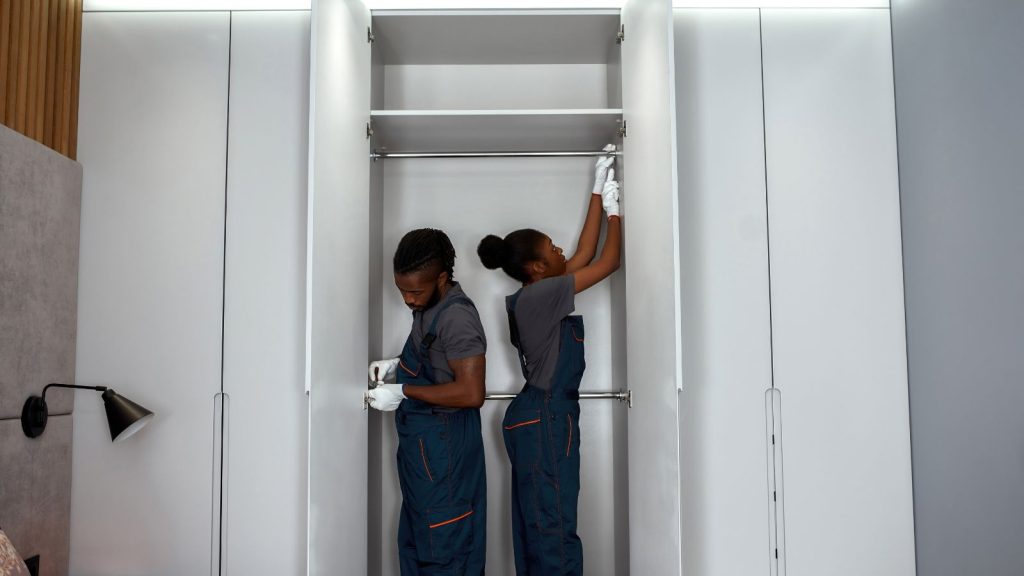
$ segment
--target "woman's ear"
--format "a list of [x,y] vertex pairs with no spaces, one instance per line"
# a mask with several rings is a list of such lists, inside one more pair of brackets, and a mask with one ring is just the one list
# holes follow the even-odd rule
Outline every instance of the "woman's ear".
[[534,278],[543,278],[545,273],[547,272],[548,266],[547,262],[541,259],[539,259],[530,263],[529,267],[531,274]]

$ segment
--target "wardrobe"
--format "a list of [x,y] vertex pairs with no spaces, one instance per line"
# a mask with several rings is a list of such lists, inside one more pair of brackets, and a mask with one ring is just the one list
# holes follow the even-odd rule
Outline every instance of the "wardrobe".
[[[677,225],[672,132],[669,5],[662,2],[630,0],[622,10],[370,10],[357,1],[316,3],[313,16],[307,350],[310,413],[309,572],[397,573],[395,539],[400,498],[394,470],[395,437],[392,416],[367,412],[362,404],[367,360],[398,355],[412,319],[394,286],[390,260],[399,239],[409,229],[426,226],[445,229],[456,248],[455,277],[478,306],[488,338],[487,392],[516,393],[523,382],[509,343],[503,297],[518,288],[510,278],[481,266],[474,249],[486,233],[505,234],[523,226],[540,229],[571,251],[582,224],[593,178],[593,155],[609,142],[618,145],[617,174],[621,175],[625,221],[625,264],[613,277],[576,299],[586,324],[588,365],[581,392],[632,395],[632,404],[607,398],[581,399],[582,482],[580,522],[588,574],[677,573],[679,564],[679,462],[676,402],[680,373]],[[513,571],[508,513],[509,471],[499,425],[507,400],[488,399],[482,412],[488,479],[488,570],[505,574]],[[366,518],[367,533],[351,528]]]
[[90,396],[77,403],[74,421],[70,569],[71,575],[302,574],[306,558],[306,398],[302,392],[308,111],[309,11],[93,11],[87,2],[83,22],[79,144],[83,178],[77,365],[76,382],[110,385],[157,413],[155,418],[133,442],[110,443],[101,402]]
[[680,419],[683,574],[914,575],[915,571],[908,400],[894,94],[888,9],[676,9],[673,14],[682,274],[684,386],[680,398]]
[[518,287],[500,271],[484,270],[474,250],[481,237],[533,226],[570,251],[585,215],[596,153],[607,143],[616,143],[625,237],[622,269],[576,299],[586,325],[587,370],[582,384],[580,529],[587,575],[913,575],[914,569],[903,293],[889,13],[885,8],[834,9],[674,8],[665,0],[627,0],[621,8],[370,10],[361,0],[316,0],[309,11],[85,12],[79,157],[84,166],[77,381],[110,384],[158,414],[129,444],[103,442],[103,415],[92,397],[75,409],[71,567],[74,574],[396,574],[397,487],[393,417],[364,406],[368,361],[398,355],[412,319],[393,284],[390,257],[404,232],[424,225],[446,230],[456,249],[455,277],[477,305],[487,336],[487,400],[482,410],[488,486],[488,573],[512,574],[509,475],[499,424],[508,399],[523,383],[509,341],[503,298]]

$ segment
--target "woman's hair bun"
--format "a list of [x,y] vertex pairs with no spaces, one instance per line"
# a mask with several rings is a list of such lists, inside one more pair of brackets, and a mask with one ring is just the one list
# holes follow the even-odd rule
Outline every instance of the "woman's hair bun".
[[507,247],[505,241],[501,238],[495,235],[488,235],[482,239],[477,248],[477,252],[484,266],[489,269],[494,269],[501,268],[507,260]]

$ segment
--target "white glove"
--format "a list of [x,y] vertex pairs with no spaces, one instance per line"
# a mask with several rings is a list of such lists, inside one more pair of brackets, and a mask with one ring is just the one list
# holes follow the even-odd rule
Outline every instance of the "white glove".
[[[607,173],[609,169],[615,162],[615,156],[600,156],[595,163],[595,179],[592,191],[593,194],[601,194],[607,177]],[[608,144],[602,149],[608,153],[615,151],[616,146],[613,144]]]
[[614,180],[614,169],[609,169],[607,179],[604,183],[601,193],[602,197],[602,204],[605,211],[608,216],[620,216],[619,196],[619,183]]
[[368,402],[371,407],[381,411],[392,411],[397,409],[405,397],[402,384],[382,384],[364,393],[364,399]]
[[375,361],[370,363],[368,369],[369,377],[372,382],[380,383],[394,379],[399,361],[398,357],[390,359]]

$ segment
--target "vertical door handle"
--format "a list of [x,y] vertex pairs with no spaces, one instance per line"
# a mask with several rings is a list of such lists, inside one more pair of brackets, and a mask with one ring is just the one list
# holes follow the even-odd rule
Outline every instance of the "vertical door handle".
[[765,393],[766,435],[768,495],[769,523],[769,563],[771,576],[786,576],[785,548],[784,495],[782,446],[783,444],[782,423],[781,392],[778,388],[768,388]]
[[227,572],[228,505],[228,458],[230,411],[230,399],[228,394],[222,392],[214,395],[213,400],[212,441],[211,524],[210,576],[224,576]]

